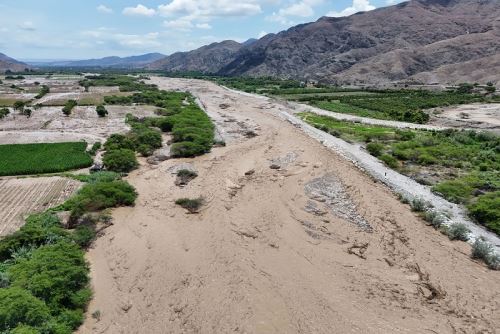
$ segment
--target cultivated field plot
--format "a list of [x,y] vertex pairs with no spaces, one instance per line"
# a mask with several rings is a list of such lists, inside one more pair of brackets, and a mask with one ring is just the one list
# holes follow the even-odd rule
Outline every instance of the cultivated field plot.
[[25,217],[29,214],[40,212],[63,203],[68,198],[79,189],[81,183],[75,180],[59,177],[42,177],[38,178],[10,179],[0,179],[0,236],[4,236],[14,232],[24,223]]
[[2,158],[0,161],[0,176],[25,175],[60,172],[87,167],[91,166],[93,161],[90,155],[86,152],[87,144],[84,142],[66,142],[64,143],[48,143],[26,144],[0,145],[0,155]]
[[44,107],[33,111],[32,116],[28,118],[12,110],[8,116],[0,120],[0,144],[79,141],[84,140],[90,145],[97,141],[103,142],[111,133],[123,133],[128,131],[129,127],[125,122],[125,116],[129,113],[139,117],[145,117],[154,116],[157,108],[152,106],[107,106],[108,116],[103,118],[98,117],[95,106],[79,106],[74,108],[69,118],[63,114],[60,107]]

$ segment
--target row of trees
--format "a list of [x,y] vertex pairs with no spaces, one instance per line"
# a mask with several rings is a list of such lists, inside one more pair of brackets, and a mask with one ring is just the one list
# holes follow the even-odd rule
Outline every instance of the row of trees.
[[[31,117],[33,111],[31,108],[27,108],[29,102],[19,101],[19,100],[14,102],[13,107],[14,110],[19,112],[19,114],[29,117]],[[69,117],[73,109],[78,105],[77,101],[73,100],[68,100],[62,110],[63,114]],[[99,117],[107,117],[108,113],[107,109],[102,105],[98,105],[96,108],[96,112]],[[0,120],[10,114],[10,110],[5,107],[0,110]],[[41,108],[42,106],[41,104],[37,104],[33,106],[35,110]]]

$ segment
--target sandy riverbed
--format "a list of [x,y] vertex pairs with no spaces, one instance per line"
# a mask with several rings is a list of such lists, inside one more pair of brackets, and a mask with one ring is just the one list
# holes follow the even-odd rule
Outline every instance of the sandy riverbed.
[[[227,146],[197,158],[168,160],[152,167],[143,161],[140,169],[130,174],[128,179],[139,191],[136,207],[116,209],[113,214],[114,222],[89,252],[95,296],[89,307],[87,320],[78,333],[458,333],[493,333],[500,327],[499,274],[471,260],[469,244],[453,242],[424,224],[382,184],[373,180],[340,155],[328,149],[282,118],[282,106],[255,97],[236,94],[210,83],[193,80],[154,78],[154,83],[165,89],[177,88],[192,91],[202,102],[222,133],[227,135]],[[185,188],[176,187],[171,169],[182,163],[191,163],[200,175]],[[176,198],[204,196],[206,204],[199,214],[189,214],[174,204]],[[271,164],[278,164],[282,169],[270,169]],[[258,136],[247,136],[251,128]],[[100,317],[90,315],[99,310]]]

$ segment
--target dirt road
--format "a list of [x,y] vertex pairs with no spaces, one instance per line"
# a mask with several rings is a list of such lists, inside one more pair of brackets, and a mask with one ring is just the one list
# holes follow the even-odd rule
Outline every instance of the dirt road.
[[[95,295],[80,333],[429,333],[495,333],[500,326],[500,275],[470,260],[468,244],[451,242],[438,232],[426,226],[383,185],[374,181],[345,159],[330,151],[279,116],[280,107],[262,99],[238,95],[206,82],[178,79],[153,79],[161,88],[190,90],[201,100],[228,144],[196,159],[169,160],[153,167],[143,162],[141,168],[127,177],[140,194],[135,208],[121,208],[114,211],[114,223],[95,244],[89,254]],[[200,175],[185,188],[176,187],[171,169],[182,163],[191,163]],[[176,198],[204,196],[206,204],[199,214],[188,214],[174,204]]]

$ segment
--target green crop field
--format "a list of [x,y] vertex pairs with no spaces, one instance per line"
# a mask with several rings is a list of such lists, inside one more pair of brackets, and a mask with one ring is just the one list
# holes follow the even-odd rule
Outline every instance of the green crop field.
[[92,166],[92,159],[86,151],[86,142],[67,142],[65,143],[20,144],[0,145],[0,176],[15,175],[24,175],[48,173],[53,173]]

